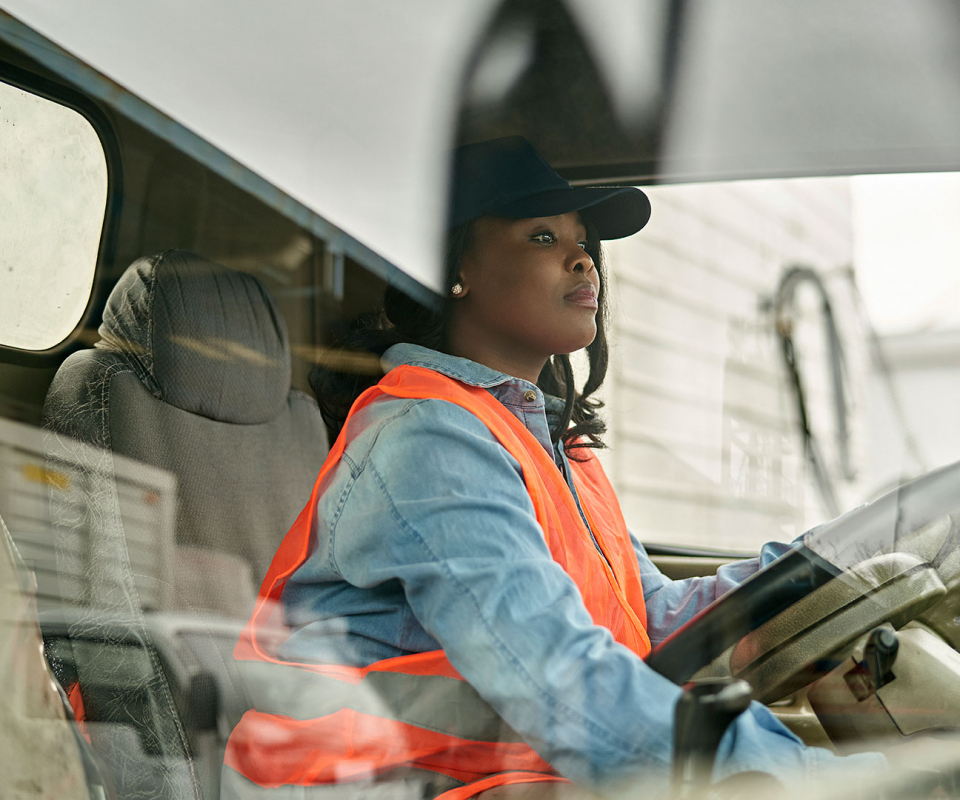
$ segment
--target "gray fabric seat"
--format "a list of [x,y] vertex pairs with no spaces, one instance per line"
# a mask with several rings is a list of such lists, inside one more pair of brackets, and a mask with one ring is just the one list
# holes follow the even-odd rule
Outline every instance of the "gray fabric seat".
[[203,608],[245,618],[252,595],[266,571],[279,542],[304,505],[327,451],[326,433],[314,399],[290,388],[290,356],[285,325],[269,295],[254,277],[222,267],[184,251],[169,251],[135,262],[117,284],[108,301],[96,347],[70,355],[54,378],[43,411],[47,429],[172,472],[177,477],[177,567],[174,572],[174,607]]
[[[305,504],[328,449],[326,431],[313,398],[290,388],[290,356],[285,324],[263,286],[251,275],[229,270],[190,253],[173,250],[136,261],[123,275],[108,299],[96,347],[70,355],[55,376],[44,407],[48,460],[70,479],[71,491],[52,494],[51,505],[59,573],[83,588],[64,592],[64,613],[49,618],[68,630],[79,688],[102,700],[94,745],[114,771],[113,782],[142,796],[166,800],[217,796],[208,775],[218,774],[223,743],[246,704],[242,687],[211,634],[217,625],[219,637],[248,618],[256,589],[282,538]],[[154,549],[134,538],[151,503],[128,499],[137,486],[136,461],[172,473],[176,480],[176,515],[171,547]],[[198,670],[208,677],[212,669],[219,717],[216,749],[209,749],[210,728],[192,730],[188,687]],[[200,659],[171,632],[182,629],[185,618],[206,642]],[[117,750],[118,741],[139,741],[142,747]],[[120,652],[133,654],[126,666],[115,660]]]

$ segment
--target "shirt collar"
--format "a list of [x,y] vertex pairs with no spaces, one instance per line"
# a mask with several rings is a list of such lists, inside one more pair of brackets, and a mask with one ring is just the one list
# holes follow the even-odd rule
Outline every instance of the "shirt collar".
[[539,406],[544,410],[551,423],[563,412],[564,402],[559,398],[544,394],[535,384],[500,372],[486,366],[464,358],[450,355],[411,343],[401,343],[392,346],[385,351],[381,359],[381,365],[384,372],[403,364],[428,368],[467,384],[487,389],[502,402],[513,395],[531,390],[536,392],[537,398],[530,410]]
[[385,373],[399,365],[408,365],[428,368],[467,384],[488,389],[510,382],[523,385],[528,388],[538,388],[527,381],[510,376],[483,365],[464,358],[450,355],[411,343],[401,343],[392,346],[386,350],[381,359],[381,365]]

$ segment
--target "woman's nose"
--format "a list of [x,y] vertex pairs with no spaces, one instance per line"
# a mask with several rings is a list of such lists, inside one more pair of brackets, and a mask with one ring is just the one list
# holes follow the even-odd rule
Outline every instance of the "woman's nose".
[[577,245],[577,252],[572,254],[571,260],[568,263],[568,268],[573,272],[581,272],[586,274],[596,268],[591,255]]

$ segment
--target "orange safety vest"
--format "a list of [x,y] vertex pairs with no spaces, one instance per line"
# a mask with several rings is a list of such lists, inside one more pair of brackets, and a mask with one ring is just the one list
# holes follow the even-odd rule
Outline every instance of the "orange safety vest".
[[352,416],[383,394],[398,398],[435,398],[458,404],[478,417],[522,467],[524,480],[552,557],[576,583],[594,623],[608,628],[616,640],[643,658],[651,652],[638,563],[615,493],[593,452],[585,449],[586,461],[570,461],[580,503],[595,538],[594,543],[561,472],[544,448],[516,417],[483,388],[467,385],[426,368],[404,365],[394,369],[357,399],[318,477],[311,498],[282,543],[263,582],[254,611],[233,653],[238,664],[258,673],[255,686],[270,688],[243,717],[230,736],[223,763],[259,787],[320,786],[359,780],[403,767],[440,773],[465,784],[439,796],[445,800],[464,800],[492,787],[510,783],[564,780],[495,713],[456,671],[441,650],[386,659],[362,668],[289,662],[278,659],[269,632],[277,617],[284,583],[308,557],[311,523],[324,480],[340,461]]

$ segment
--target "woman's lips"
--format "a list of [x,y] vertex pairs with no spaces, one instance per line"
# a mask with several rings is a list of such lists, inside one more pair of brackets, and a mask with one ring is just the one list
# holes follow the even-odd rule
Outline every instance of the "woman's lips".
[[577,305],[593,309],[598,309],[598,303],[596,289],[591,285],[583,286],[577,289],[565,296],[565,300]]

